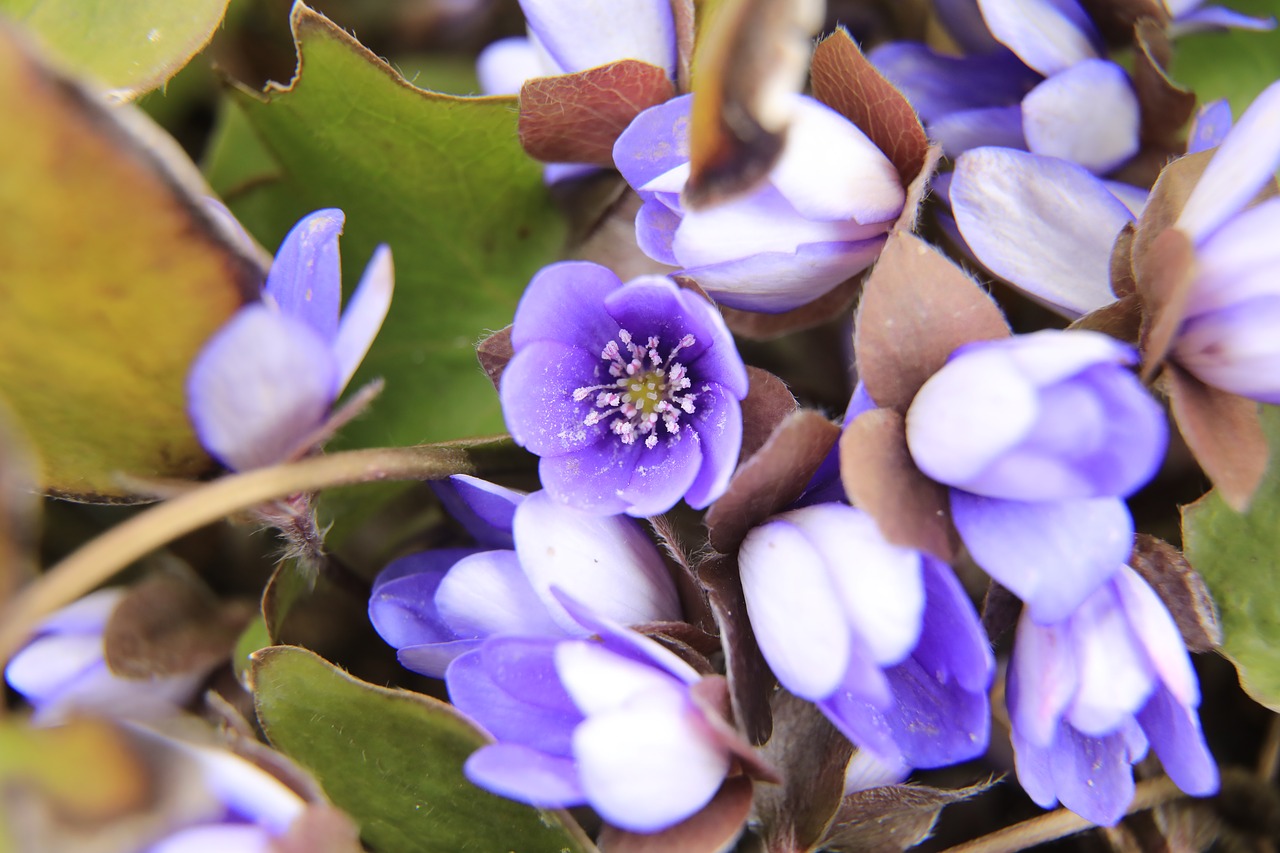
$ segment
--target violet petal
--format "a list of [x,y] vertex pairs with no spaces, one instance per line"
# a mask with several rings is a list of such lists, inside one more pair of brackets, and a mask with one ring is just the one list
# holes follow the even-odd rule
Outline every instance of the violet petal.
[[288,233],[277,252],[264,287],[263,296],[276,304],[282,314],[307,323],[324,342],[331,343],[337,333],[341,295],[341,268],[339,252],[339,239],[345,220],[343,212],[337,209],[324,209],[312,213],[300,220]]

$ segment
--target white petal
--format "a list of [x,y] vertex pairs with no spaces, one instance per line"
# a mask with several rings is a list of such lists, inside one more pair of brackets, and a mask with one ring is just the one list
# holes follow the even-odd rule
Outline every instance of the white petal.
[[1110,61],[1089,59],[1047,79],[1025,96],[1022,103],[1023,130],[1029,150],[1037,154],[1062,158],[1076,163],[1097,174],[1109,172],[1133,156],[1139,149],[1139,106],[1137,97],[1125,71]]
[[526,16],[531,32],[539,39],[553,59],[568,72],[580,71],[625,58],[637,59],[664,69],[674,78],[676,55],[674,18],[669,0],[521,0],[520,4]]
[[654,666],[610,651],[599,643],[588,641],[566,641],[557,645],[554,652],[556,670],[567,692],[581,711],[587,715],[598,714],[623,708],[634,700],[647,695],[677,697],[683,696],[681,682]]
[[988,27],[997,40],[1008,47],[1029,66],[1047,76],[1057,73],[1080,61],[1096,57],[1097,53],[1087,34],[1074,22],[1054,0],[977,0]]
[[360,364],[378,333],[388,312],[393,290],[394,273],[390,248],[381,244],[376,249],[340,320],[333,346],[335,359],[340,370],[339,393],[345,387]]
[[1178,702],[1185,706],[1196,707],[1200,698],[1198,680],[1191,664],[1184,641],[1170,613],[1153,589],[1127,565],[1116,577],[1114,584],[1130,626],[1145,650],[1162,681]]
[[535,635],[559,635],[563,633],[549,614],[545,605],[530,585],[514,551],[491,551],[465,557],[449,569],[437,589],[434,599],[441,618],[459,638],[482,638],[492,634],[505,632]]
[[529,39],[522,37],[510,37],[493,42],[483,49],[477,59],[477,75],[481,90],[485,95],[517,95],[527,79],[561,72],[546,67],[541,56]]
[[1071,724],[1085,735],[1100,737],[1117,730],[1145,704],[1155,686],[1155,675],[1145,653],[1138,645],[1112,585],[1108,584],[1086,600],[1071,618],[1069,629],[1076,652],[1079,683],[1068,717]]

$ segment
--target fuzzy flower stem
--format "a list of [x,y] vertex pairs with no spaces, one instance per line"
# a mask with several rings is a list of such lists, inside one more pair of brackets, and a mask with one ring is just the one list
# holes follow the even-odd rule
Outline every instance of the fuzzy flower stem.
[[[942,853],[1015,853],[1096,827],[1093,823],[1066,809],[1060,808],[1054,811],[1007,827],[965,843],[948,848]],[[1167,776],[1144,781],[1137,784],[1134,797],[1125,813],[1131,814],[1153,808],[1187,796]]]

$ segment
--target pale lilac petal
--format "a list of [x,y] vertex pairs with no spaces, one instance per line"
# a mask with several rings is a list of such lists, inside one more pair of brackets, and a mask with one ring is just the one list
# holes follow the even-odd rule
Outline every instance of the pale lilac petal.
[[1280,404],[1280,335],[1275,334],[1280,325],[1280,295],[1256,298],[1194,318],[1184,325],[1175,344],[1175,355],[1178,363],[1208,384],[1236,394],[1267,403]]
[[913,769],[904,763],[887,763],[879,759],[872,753],[865,750],[855,749],[846,767],[843,791],[845,796],[858,791],[898,784],[906,780]]
[[1049,0],[978,0],[978,4],[989,29],[995,38],[1014,52],[1029,66],[1047,76],[1057,73],[1081,61],[1096,57],[1098,53],[1089,33],[1079,25],[1084,22],[1076,15],[1068,15],[1062,4]]
[[690,705],[675,704],[662,697],[647,697],[631,707],[588,718],[574,733],[574,754],[577,759],[582,786],[595,810],[610,824],[634,832],[653,832],[678,822],[703,808],[719,789],[730,766],[730,755],[710,737],[705,723]]
[[1051,764],[1051,747],[1040,746],[1028,741],[1016,728],[1010,733],[1014,752],[1015,771],[1020,785],[1030,798],[1038,805],[1045,809],[1052,809],[1057,803],[1057,798]]
[[487,95],[517,95],[526,79],[559,73],[559,69],[546,68],[542,57],[527,37],[509,37],[494,42],[485,47],[478,56],[476,70],[481,92]]
[[503,487],[485,480],[467,475],[454,475],[445,480],[432,483],[433,489],[441,500],[450,516],[461,523],[468,533],[487,549],[513,548],[512,527],[515,510],[526,497],[525,493]]
[[688,133],[688,126],[692,95],[684,95],[642,111],[618,138],[613,149],[614,162],[620,173],[633,188],[640,187],[680,166],[687,165],[690,155]]
[[368,609],[371,622],[381,637],[395,648],[456,639],[457,635],[443,620],[435,605],[436,592],[446,573],[461,559],[479,553],[476,549],[436,549],[404,557],[394,562],[378,576],[371,595]]
[[104,653],[102,636],[61,634],[38,638],[14,656],[5,669],[5,680],[34,705],[52,701],[63,691],[95,667],[102,666]]
[[804,699],[819,700],[831,695],[843,680],[850,661],[851,632],[826,560],[799,528],[787,520],[772,520],[752,530],[743,541],[739,555],[741,577],[749,618],[762,652],[784,687]]
[[1162,601],[1150,586],[1127,565],[1115,577],[1114,586],[1131,629],[1143,648],[1165,688],[1183,705],[1194,706],[1199,704],[1200,696],[1198,681],[1179,629]]
[[811,302],[864,270],[878,259],[886,238],[878,236],[856,242],[811,243],[799,246],[795,253],[775,252],[762,253],[723,263],[686,269],[685,273],[716,298],[717,302],[728,307],[766,313],[781,313]]
[[[1027,378],[1040,387],[1069,379],[1097,365],[1106,364],[1133,366],[1138,363],[1138,353],[1132,346],[1105,334],[1084,330],[1074,330],[1064,334],[1055,330],[1043,330],[1014,336],[1000,343],[1003,349]],[[967,346],[979,347],[983,344],[975,343]]]
[[1217,793],[1220,781],[1217,766],[1205,743],[1199,720],[1194,710],[1181,703],[1165,687],[1159,687],[1137,717],[1149,739],[1151,745],[1160,759],[1166,773],[1183,791],[1194,796],[1205,796]]
[[1108,584],[1085,600],[1071,617],[1068,629],[1076,652],[1079,681],[1066,718],[1072,726],[1084,735],[1100,737],[1118,729],[1145,704],[1157,682],[1156,675],[1144,651],[1137,643],[1112,585]]
[[587,176],[601,171],[600,167],[585,163],[545,163],[544,168],[544,183],[549,186],[564,181],[568,181]]
[[1064,619],[1127,561],[1132,547],[1133,521],[1122,499],[1104,498],[1030,503],[986,498],[951,489],[951,506],[954,520],[961,537],[976,563],[1025,602],[1033,619],[1046,624]]
[[1274,238],[1280,231],[1280,198],[1273,198],[1246,210],[1234,217],[1228,226],[1220,229],[1198,247],[1199,274],[1190,293],[1187,316],[1191,317],[1259,297],[1273,295],[1280,291],[1275,272],[1280,266],[1280,242]]
[[1076,317],[1114,301],[1110,285],[1110,256],[1116,236],[1134,216],[1105,186],[1083,168],[1069,162],[1006,149],[984,148],[967,152],[958,159],[951,190],[951,200],[958,227],[977,258],[992,271],[1065,316]]
[[595,408],[593,395],[575,402],[572,394],[582,384],[613,382],[606,369],[607,363],[598,357],[598,352],[551,340],[534,340],[519,349],[504,370],[499,390],[503,412],[509,432],[517,443],[545,459],[575,453],[605,440],[619,444],[616,438],[600,427],[584,424],[588,416]]
[[703,509],[723,495],[736,468],[740,453],[743,427],[740,402],[717,383],[704,383],[698,386],[697,409],[692,417],[696,425],[694,435],[698,437],[703,459],[697,476],[684,495],[685,501],[695,509]]
[[552,594],[562,607],[587,631],[598,636],[600,645],[617,655],[659,668],[677,680],[690,685],[702,678],[691,666],[676,654],[652,639],[614,621],[599,615],[581,602],[553,586]]
[[589,606],[596,614],[623,624],[681,620],[683,614],[673,580],[658,550],[637,522],[627,517],[590,514],[559,504],[544,490],[529,495],[515,513],[514,526],[517,553],[532,592],[540,598],[541,606],[561,628],[572,633],[581,633],[581,628],[550,593],[553,586]]
[[623,3],[600,0],[520,0],[530,29],[560,66],[570,72],[584,70],[624,58],[637,59],[666,70],[669,76],[675,76],[676,42],[674,18],[669,0],[633,0]]
[[279,313],[262,304],[250,304],[241,310],[208,341],[193,365],[187,380],[188,411],[202,445],[229,468],[242,471],[279,462],[300,449],[299,443],[324,422],[338,389],[338,367],[327,344],[306,322]]
[[1018,105],[962,110],[937,118],[929,124],[929,135],[941,145],[945,154],[954,159],[964,152],[976,148],[987,146],[1006,148],[1025,149],[1027,145],[1024,130],[1022,107]]
[[407,669],[434,678],[443,679],[450,664],[460,656],[477,649],[484,643],[485,639],[465,639],[442,641],[401,647],[397,652],[397,661]]
[[1239,29],[1257,31],[1269,31],[1276,27],[1275,17],[1250,16],[1224,7],[1213,6],[1199,9],[1182,16],[1177,16],[1169,28],[1170,35],[1175,37],[1208,30]]
[[946,30],[964,51],[971,54],[985,53],[1004,49],[990,33],[976,0],[935,0],[933,5],[935,13]]
[[673,243],[676,231],[681,223],[681,217],[657,200],[649,200],[644,202],[637,214],[635,225],[637,244],[646,255],[654,260],[674,266],[681,265],[673,251]]
[[1187,153],[1190,154],[1218,147],[1232,127],[1233,117],[1229,102],[1224,98],[1201,106],[1193,120],[1193,124],[1188,134]]
[[1189,197],[1175,225],[1198,243],[1206,238],[1229,218],[1237,213],[1271,180],[1280,162],[1280,81],[1272,84],[1257,97],[1224,139]]
[[476,638],[498,633],[510,633],[535,636],[563,634],[526,577],[516,553],[512,551],[488,551],[466,557],[454,565],[441,581],[435,596],[435,604],[442,621],[460,638]]
[[1023,128],[1028,148],[1033,153],[1065,159],[1078,164],[1097,174],[1109,172],[1131,158],[1139,149],[1140,110],[1136,94],[1123,68],[1109,61],[1091,59],[1079,63],[1047,79],[1028,94],[1022,103]]
[[339,393],[348,383],[368,351],[379,331],[388,312],[392,296],[394,276],[390,247],[381,244],[375,250],[358,285],[347,304],[339,323],[333,343],[333,353],[340,370]]
[[906,96],[922,119],[931,123],[955,112],[1016,105],[1042,78],[1006,50],[996,45],[998,52],[985,55],[958,57],[938,53],[923,44],[908,42],[895,42],[877,46],[867,55],[873,64]]
[[1067,808],[1088,820],[1101,826],[1112,826],[1121,819],[1133,798],[1134,786],[1130,755],[1124,734],[1120,732],[1097,738],[1085,736],[1064,724],[1050,752],[1050,759],[1057,798]]
[[517,307],[510,341],[517,351],[536,341],[554,341],[572,346],[579,346],[596,353],[619,333],[617,324],[603,309],[602,304],[606,295],[622,286],[621,280],[607,268],[590,262],[566,261],[545,266],[531,280]]
[[1019,620],[1007,678],[1006,698],[1014,732],[1039,749],[1048,749],[1056,736],[1060,721],[1074,694],[1079,680],[1079,666],[1066,623],[1039,625],[1025,614]]
[[332,343],[337,332],[341,297],[341,269],[338,240],[344,226],[344,213],[337,209],[326,209],[312,213],[298,222],[285,238],[277,252],[263,290],[264,299],[275,303],[283,314],[308,324],[325,343]]
[[1133,217],[1137,218],[1142,214],[1150,195],[1147,189],[1122,182],[1106,180],[1104,184],[1110,193],[1123,203]]
[[233,853],[272,853],[275,849],[273,836],[261,827],[256,825],[227,823],[198,826],[180,830],[146,849],[143,853]]
[[274,776],[246,759],[226,750],[192,744],[166,738],[165,741],[193,758],[199,767],[203,785],[233,812],[248,818],[277,834],[283,834],[288,828],[305,810],[306,804],[300,795]]
[[127,590],[123,587],[110,587],[95,591],[58,610],[40,622],[38,628],[39,632],[70,633],[102,633],[116,606],[125,595]]
[[468,780],[490,792],[540,808],[564,808],[586,803],[586,796],[579,782],[576,762],[570,758],[550,755],[518,744],[500,743],[486,746],[471,755],[463,767]]
[[554,657],[557,673],[565,689],[580,711],[589,717],[625,708],[646,697],[667,697],[664,703],[679,705],[683,703],[683,683],[648,663],[614,653],[599,643],[588,641],[567,641],[556,645]]
[[793,114],[782,153],[769,175],[769,181],[803,218],[815,220],[852,220],[863,223],[879,223],[896,219],[904,203],[905,193],[895,166],[858,127],[829,107],[813,99],[797,95],[791,99]]

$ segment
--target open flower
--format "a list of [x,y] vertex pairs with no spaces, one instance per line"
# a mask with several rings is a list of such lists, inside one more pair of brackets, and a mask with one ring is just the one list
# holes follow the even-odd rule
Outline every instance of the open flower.
[[468,779],[489,791],[540,807],[566,807],[589,803],[610,824],[639,833],[662,830],[701,810],[714,797],[730,769],[735,752],[719,733],[727,724],[709,719],[710,711],[692,695],[703,678],[683,661],[654,641],[595,617],[566,597],[563,603],[598,640],[492,637],[479,648],[454,660],[445,675],[452,703],[486,728],[499,742],[479,749],[464,766]]
[[1053,622],[1066,617],[1128,558],[1132,540],[1132,520],[1122,499],[1150,480],[1163,459],[1168,430],[1162,409],[1127,368],[1137,360],[1134,349],[1097,332],[1044,332],[964,345],[918,391],[907,413],[907,443],[916,465],[931,478],[949,486],[952,514],[957,530],[978,565],[1024,600],[1037,621]]
[[683,497],[695,508],[705,507],[723,493],[740,454],[742,427],[740,402],[748,393],[746,370],[721,316],[706,300],[662,277],[646,276],[624,284],[609,269],[587,262],[561,262],[542,269],[532,280],[517,309],[511,336],[514,355],[501,377],[500,394],[506,423],[515,441],[541,457],[539,472],[543,486],[554,499],[591,513],[649,516],[665,512]]
[[1195,709],[1199,703],[1199,688],[1186,649],[1170,614],[1152,589],[1126,565],[1064,621],[1041,625],[1024,613],[1019,625],[1009,671],[1007,692],[1018,779],[1032,799],[1048,809],[1058,801],[1092,822],[1109,826],[1120,820],[1134,795],[1132,767],[1152,745],[1171,779],[1188,794],[1203,796],[1218,791],[1218,770],[1205,745]]
[[674,583],[658,550],[633,518],[587,514],[557,502],[542,490],[527,496],[471,477],[452,477],[455,500],[469,512],[479,547],[429,550],[394,561],[376,578],[368,607],[371,621],[382,637],[399,650],[398,658],[407,668],[439,678],[454,658],[479,646],[490,635],[501,633],[562,638],[586,633],[550,592],[553,585],[606,618],[628,625],[681,619],[681,607]]
[[986,750],[989,728],[987,692],[994,670],[994,660],[977,614],[949,567],[924,553],[888,544],[869,515],[846,505],[827,502],[777,515],[750,532],[742,543],[739,560],[748,615],[763,654],[784,688],[815,703],[848,738],[889,768],[938,767],[973,758]]
[[298,222],[283,241],[272,265],[259,301],[243,307],[208,341],[194,362],[187,380],[188,413],[204,448],[230,469],[242,471],[283,461],[307,451],[323,434],[333,403],[345,388],[378,333],[389,306],[394,281],[389,247],[378,247],[340,319],[341,279],[338,240],[345,218],[339,209],[316,211]]
[[697,210],[686,209],[679,198],[689,175],[688,123],[692,96],[682,96],[640,113],[613,147],[616,166],[645,202],[635,220],[639,248],[655,260],[678,267],[721,303],[734,308],[773,313],[786,311],[814,300],[869,266],[878,256],[889,229],[902,211],[906,194],[894,165],[853,123],[813,98],[796,95],[785,145],[766,182],[746,196]]

